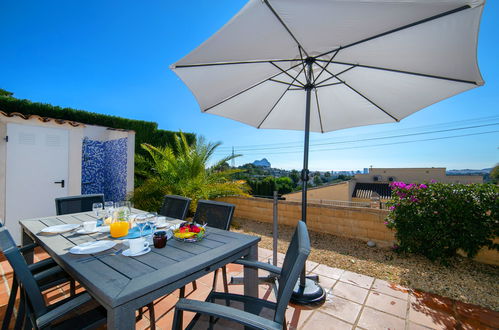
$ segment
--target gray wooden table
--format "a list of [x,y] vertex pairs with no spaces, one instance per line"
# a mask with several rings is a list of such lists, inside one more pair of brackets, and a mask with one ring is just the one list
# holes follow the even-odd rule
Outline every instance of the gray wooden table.
[[[128,257],[108,254],[114,250],[125,248],[122,243],[118,244],[111,250],[96,254],[89,260],[89,255],[75,255],[68,252],[71,247],[89,241],[109,238],[109,233],[100,233],[88,235],[69,233],[47,236],[38,234],[40,230],[48,226],[63,224],[78,224],[84,221],[96,220],[92,212],[74,214],[21,221],[23,233],[23,244],[37,242],[67,272],[74,278],[98,301],[107,309],[108,329],[135,329],[135,313],[137,309],[235,260],[242,257],[252,260],[258,260],[257,244],[261,238],[207,227],[207,238],[193,244],[170,239],[165,248],[157,249],[153,247],[151,252],[137,257]],[[258,296],[257,273],[256,269],[244,268],[244,294]]]

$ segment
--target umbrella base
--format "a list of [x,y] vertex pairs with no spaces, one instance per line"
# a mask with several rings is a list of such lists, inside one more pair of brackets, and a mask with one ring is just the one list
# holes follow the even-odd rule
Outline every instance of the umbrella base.
[[311,279],[307,278],[305,282],[305,286],[303,287],[300,286],[300,279],[296,284],[290,301],[295,304],[302,305],[313,305],[320,304],[324,302],[326,297],[326,293],[324,289],[316,282]]

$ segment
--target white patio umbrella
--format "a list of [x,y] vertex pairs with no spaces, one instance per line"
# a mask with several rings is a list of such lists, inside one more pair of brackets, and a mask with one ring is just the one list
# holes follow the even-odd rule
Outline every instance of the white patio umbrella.
[[[399,121],[417,111],[439,101],[484,84],[478,68],[476,55],[479,24],[485,0],[250,0],[241,11],[213,36],[179,61],[172,65],[172,69],[192,91],[203,112],[230,118],[258,128],[300,130],[305,130],[302,201],[302,220],[306,221],[309,131],[324,132],[358,126]],[[323,291],[302,276],[299,287],[295,293],[294,300],[308,302],[323,299]]]

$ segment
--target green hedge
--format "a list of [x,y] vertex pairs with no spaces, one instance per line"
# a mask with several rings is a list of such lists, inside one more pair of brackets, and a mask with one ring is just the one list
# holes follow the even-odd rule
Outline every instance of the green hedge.
[[[120,117],[101,114],[69,108],[64,108],[43,103],[38,103],[23,99],[19,99],[6,95],[0,94],[0,111],[8,113],[17,112],[26,115],[36,115],[40,116],[79,122],[90,125],[96,125],[120,129],[132,130],[136,132],[135,141],[135,152],[141,154],[146,154],[139,144],[146,143],[156,146],[174,145],[173,138],[176,132],[158,129],[157,123],[145,121],[128,119]],[[190,133],[184,133],[189,143],[195,142],[195,135]]]

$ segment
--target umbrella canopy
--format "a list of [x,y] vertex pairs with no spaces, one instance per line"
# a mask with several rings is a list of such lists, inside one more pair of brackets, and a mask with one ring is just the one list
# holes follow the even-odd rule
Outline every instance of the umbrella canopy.
[[230,118],[258,128],[303,130],[305,126],[305,107],[304,86],[308,84],[303,60],[313,57],[312,80],[314,87],[311,100],[310,131],[324,132],[351,127],[398,121],[421,109],[439,101],[483,84],[476,58],[478,31],[484,0],[274,0],[270,1],[252,0],[218,32],[171,67],[193,92],[203,112]]
[[[324,132],[358,126],[399,121],[417,111],[441,100],[484,84],[478,68],[476,54],[479,25],[485,0],[250,0],[239,13],[212,37],[171,67],[193,92],[203,112],[230,118],[258,128],[304,130],[305,134],[302,179],[302,220],[306,222],[309,132]],[[292,298],[296,303],[314,303],[325,300],[325,292],[317,283],[305,279],[305,268]]]

